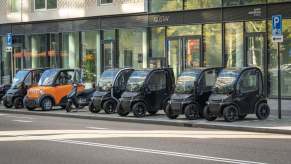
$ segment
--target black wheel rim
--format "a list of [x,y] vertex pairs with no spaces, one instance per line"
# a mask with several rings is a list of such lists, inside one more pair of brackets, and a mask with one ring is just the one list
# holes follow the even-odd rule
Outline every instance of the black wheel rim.
[[268,117],[269,113],[269,110],[267,106],[265,105],[263,105],[260,110],[259,113],[262,118],[264,118]]
[[112,103],[108,103],[107,108],[106,109],[108,113],[114,113],[115,108],[114,110],[114,104]]
[[145,115],[145,109],[143,105],[138,105],[136,109],[136,114],[137,116],[142,117]]
[[49,99],[45,99],[43,103],[43,106],[45,110],[50,110],[52,107],[52,103]]
[[23,104],[21,100],[22,99],[16,99],[15,104],[16,109],[17,108],[21,108],[23,105]]
[[226,114],[227,120],[231,121],[235,121],[237,116],[237,114],[236,110],[237,109],[232,108],[228,109]]

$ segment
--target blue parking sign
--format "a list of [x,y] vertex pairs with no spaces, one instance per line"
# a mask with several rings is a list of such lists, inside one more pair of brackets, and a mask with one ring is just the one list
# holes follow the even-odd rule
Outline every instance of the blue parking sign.
[[8,33],[6,39],[7,48],[8,47],[12,47],[13,45],[13,38],[12,33]]
[[282,19],[282,15],[274,15],[276,16],[272,16],[272,38],[273,42],[283,42],[283,32]]

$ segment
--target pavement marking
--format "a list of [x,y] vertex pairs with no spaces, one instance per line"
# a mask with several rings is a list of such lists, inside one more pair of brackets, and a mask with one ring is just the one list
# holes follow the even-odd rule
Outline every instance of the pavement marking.
[[104,128],[94,127],[85,127],[89,129],[100,130],[108,130],[108,128]]
[[0,116],[7,116],[9,114],[0,114]]
[[12,120],[12,121],[24,123],[30,123],[34,121],[29,120]]
[[266,164],[266,163],[250,161],[243,160],[239,160],[227,158],[223,158],[210,156],[199,155],[195,154],[191,154],[175,152],[158,150],[141,148],[135,147],[131,147],[115,145],[106,144],[90,142],[86,142],[74,140],[50,140],[48,141],[53,141],[55,142],[72,144],[79,145],[94,147],[98,147],[112,149],[129,151],[146,153],[162,155],[168,156],[172,156],[186,158],[197,159],[202,160],[219,162],[237,164]]

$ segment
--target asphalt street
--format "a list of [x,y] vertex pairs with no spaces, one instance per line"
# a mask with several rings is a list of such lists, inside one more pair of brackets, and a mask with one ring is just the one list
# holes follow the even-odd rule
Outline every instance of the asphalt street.
[[37,116],[14,114],[0,114],[0,163],[5,164],[111,164],[194,164],[222,163],[253,164],[273,163],[276,164],[286,164],[291,163],[291,135],[286,135],[258,133],[192,128],[119,122],[89,120],[83,119]]

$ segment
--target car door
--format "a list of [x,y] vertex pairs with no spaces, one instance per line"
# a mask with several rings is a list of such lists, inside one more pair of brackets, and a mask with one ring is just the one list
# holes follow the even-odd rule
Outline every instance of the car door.
[[[156,71],[152,72],[149,78],[147,83],[148,85],[149,92],[146,96],[146,97],[148,100],[149,105],[151,105],[153,110],[155,111],[161,109],[162,105],[162,102],[165,97],[166,95],[167,97],[167,88],[166,86],[167,82],[166,75],[165,71],[161,70]],[[151,111],[151,109],[148,110]]]
[[255,104],[258,98],[257,95],[259,91],[258,73],[257,72],[255,69],[251,69],[243,72],[240,77],[238,83],[238,92],[239,98],[237,99],[237,103],[239,104],[242,113],[253,113],[254,104]]
[[212,89],[215,84],[218,74],[216,70],[215,69],[212,69],[204,71],[203,72],[201,76],[201,79],[199,83],[198,90],[201,92],[197,94],[199,96],[198,100],[201,105],[205,105],[204,103],[207,101],[211,93],[212,93]]
[[73,70],[67,70],[63,71],[60,71],[56,79],[56,83],[54,91],[54,96],[56,101],[56,105],[57,105],[63,101],[71,90],[72,90],[72,85],[74,81],[75,73]]

